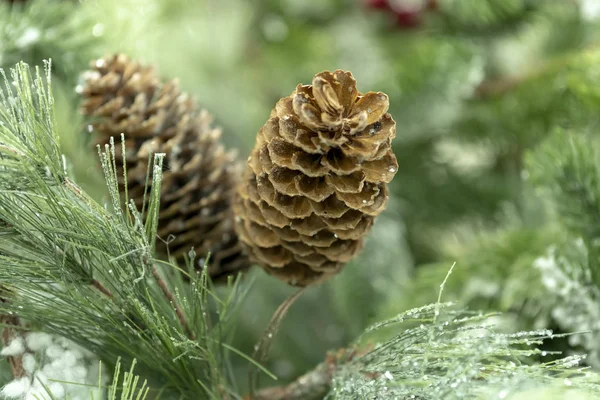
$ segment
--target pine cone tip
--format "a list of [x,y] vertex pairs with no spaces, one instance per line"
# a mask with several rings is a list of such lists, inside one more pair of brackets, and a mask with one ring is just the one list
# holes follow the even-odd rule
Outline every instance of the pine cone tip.
[[370,92],[364,95],[357,101],[359,93],[356,87],[356,81],[351,73],[337,70],[332,73],[326,70],[314,76],[312,85],[298,85],[293,100],[293,108],[302,123],[313,130],[325,129],[329,130],[338,129],[354,134],[365,129],[365,127],[379,120],[387,111],[389,107],[389,99],[387,95],[381,92]]

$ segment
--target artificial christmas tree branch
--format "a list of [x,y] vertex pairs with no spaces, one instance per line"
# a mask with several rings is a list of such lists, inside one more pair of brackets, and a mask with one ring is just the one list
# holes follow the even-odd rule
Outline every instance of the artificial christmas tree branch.
[[[145,223],[133,205],[128,213],[122,212],[114,166],[114,144],[101,157],[112,202],[112,210],[95,202],[68,177],[65,160],[61,155],[53,115],[53,99],[49,87],[50,76],[31,78],[28,65],[20,64],[12,71],[11,80],[0,93],[0,173],[0,221],[0,262],[5,268],[0,269],[0,281],[17,291],[18,303],[0,303],[0,312],[15,314],[46,332],[66,337],[96,353],[111,367],[120,356],[127,363],[137,358],[140,372],[152,379],[167,392],[177,393],[183,398],[209,398],[211,393],[230,389],[230,375],[227,371],[230,348],[224,346],[231,335],[233,316],[237,311],[236,286],[226,299],[216,299],[213,293],[209,295],[205,270],[176,292],[177,305],[186,316],[189,331],[194,332],[196,339],[191,340],[174,307],[152,275],[153,253],[162,168],[162,156],[155,156],[151,171],[153,186],[149,194],[148,216]],[[207,314],[217,311],[218,319],[209,318]],[[165,286],[171,287],[164,274]],[[177,268],[165,263],[165,268]]]
[[94,19],[93,12],[75,1],[33,0],[21,0],[12,5],[10,1],[0,0],[0,42],[2,46],[0,50],[0,67],[9,67],[22,60],[27,62],[38,63],[44,59],[53,59],[56,77],[71,86],[76,84],[78,74],[85,65],[91,56],[97,52],[100,41],[91,28]]
[[[247,400],[277,400],[371,398],[385,393],[388,398],[448,398],[457,399],[472,398],[473,393],[489,393],[489,398],[504,398],[503,392],[507,387],[514,394],[531,387],[542,387],[553,382],[567,382],[570,390],[574,384],[591,395],[600,387],[600,377],[594,374],[585,373],[585,369],[574,368],[584,359],[570,357],[532,366],[527,365],[527,358],[538,355],[542,352],[531,347],[553,337],[552,332],[543,330],[508,334],[495,332],[491,321],[495,316],[462,311],[447,303],[438,303],[407,311],[394,318],[380,322],[367,329],[366,334],[370,335],[383,329],[395,329],[392,334],[386,334],[388,340],[359,352],[348,349],[329,355],[326,360],[288,385],[261,389],[252,396],[247,396]],[[406,328],[400,328],[400,324],[407,324]]]

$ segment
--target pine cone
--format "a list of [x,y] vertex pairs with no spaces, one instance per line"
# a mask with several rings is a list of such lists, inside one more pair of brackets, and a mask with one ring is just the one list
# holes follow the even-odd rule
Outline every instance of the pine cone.
[[356,88],[356,83],[351,73],[338,70],[333,73],[323,72],[315,76],[312,85],[298,85],[294,93],[278,102],[266,124],[259,131],[255,146],[249,158],[245,176],[234,202],[236,229],[252,260],[263,267],[267,272],[293,285],[303,286],[323,280],[335,274],[361,250],[365,236],[373,224],[375,217],[385,208],[388,198],[387,185],[395,175],[398,165],[390,143],[395,136],[395,123],[387,110],[390,103],[386,94],[370,92],[363,95]]
[[[91,117],[91,125],[97,134],[96,144],[105,145],[112,136],[119,142],[121,133],[125,133],[127,179],[128,193],[138,207],[142,206],[148,166],[148,153],[166,153],[160,204],[158,235],[168,242],[168,247],[159,240],[162,249],[177,257],[187,253],[193,246],[198,256],[210,253],[209,272],[214,280],[247,268],[250,264],[234,231],[231,205],[232,195],[241,171],[233,153],[226,151],[219,141],[221,129],[211,127],[212,118],[206,111],[200,110],[189,96],[181,92],[175,80],[161,84],[153,69],[134,62],[122,54],[96,60],[85,76],[85,85],[79,89],[84,99],[81,107],[83,114]],[[118,175],[123,179],[123,157],[120,146],[116,146]],[[204,259],[199,259],[199,266],[203,265]]]

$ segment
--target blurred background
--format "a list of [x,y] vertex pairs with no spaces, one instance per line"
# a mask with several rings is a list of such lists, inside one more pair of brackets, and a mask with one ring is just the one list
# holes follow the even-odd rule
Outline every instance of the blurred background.
[[[549,248],[581,236],[565,236],[546,197],[532,186],[528,158],[559,127],[590,133],[598,124],[600,54],[596,46],[600,32],[600,0],[93,0],[85,1],[35,0],[15,2],[0,0],[0,66],[7,68],[22,59],[34,65],[52,57],[58,122],[63,145],[80,185],[104,202],[104,186],[77,103],[76,87],[90,61],[117,51],[156,67],[162,77],[179,79],[182,88],[215,116],[215,123],[223,128],[225,143],[245,158],[278,98],[289,95],[298,83],[308,84],[318,71],[340,69],[353,71],[360,91],[382,91],[390,95],[390,111],[397,124],[397,138],[392,142],[399,164],[388,209],[377,221],[362,255],[331,281],[310,290],[290,309],[274,345],[268,366],[285,383],[321,361],[326,351],[349,345],[369,323],[436,300],[439,286],[451,265],[457,263],[444,296],[477,308],[502,310],[508,314],[498,323],[509,330],[546,327],[572,332],[580,328],[555,312],[560,299],[551,295],[536,264]],[[258,270],[249,273],[254,285],[241,313],[237,340],[239,349],[250,354],[276,307],[294,291]],[[552,344],[565,351],[593,351],[583,340]],[[247,364],[239,363],[240,375],[246,372]]]

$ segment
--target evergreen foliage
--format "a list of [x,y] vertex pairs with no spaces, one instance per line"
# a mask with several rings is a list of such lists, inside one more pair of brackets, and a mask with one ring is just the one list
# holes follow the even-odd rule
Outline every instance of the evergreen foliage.
[[5,1],[0,2],[0,67],[9,68],[21,60],[34,65],[41,65],[43,60],[53,59],[54,71],[58,78],[73,83],[77,81],[77,76],[96,51],[98,44],[97,38],[98,30],[94,35],[94,26],[88,14],[69,1],[37,0],[32,2],[17,3],[12,5]]
[[0,149],[0,166],[2,173],[0,208],[1,232],[0,259],[5,268],[0,269],[0,280],[9,292],[16,293],[10,302],[1,303],[2,313],[13,313],[42,327],[45,331],[67,337],[95,353],[110,366],[120,357],[129,363],[136,358],[142,371],[160,382],[157,386],[194,397],[209,396],[229,389],[229,378],[225,368],[230,352],[223,344],[230,332],[236,309],[235,287],[227,298],[216,301],[207,287],[205,274],[193,275],[191,285],[183,285],[181,277],[172,288],[174,298],[163,295],[163,274],[172,274],[173,267],[153,259],[162,156],[155,155],[152,172],[153,190],[148,195],[147,222],[143,225],[140,213],[132,206],[129,212],[122,212],[114,165],[114,144],[100,154],[112,200],[112,212],[96,203],[67,176],[65,159],[60,155],[58,137],[54,124],[52,95],[39,72],[33,81],[25,64],[20,64],[6,80],[2,97]]
[[[255,391],[256,399],[301,398],[353,399],[357,398],[590,399],[598,397],[600,358],[600,278],[599,261],[600,177],[598,40],[600,24],[593,0],[439,0],[419,16],[420,26],[396,30],[391,14],[372,12],[359,0],[184,1],[180,0],[32,0],[14,3],[0,0],[0,66],[7,71],[0,99],[0,314],[20,317],[25,326],[4,325],[16,331],[37,330],[67,338],[92,351],[115,376],[105,395],[110,399],[241,399],[249,393],[248,370],[261,370],[263,386],[282,385]],[[175,78],[214,115],[224,130],[223,141],[247,152],[276,101],[321,70],[349,69],[365,88],[388,93],[398,133],[393,145],[399,164],[387,210],[378,219],[362,253],[334,279],[306,292],[289,310],[272,342],[269,360],[251,358],[274,310],[294,292],[256,270],[219,288],[191,267],[200,256],[191,252],[181,264],[155,256],[156,225],[163,155],[151,155],[147,180],[153,180],[144,208],[138,209],[118,189],[114,158],[123,138],[117,137],[97,154],[87,151],[82,139],[86,121],[77,113],[76,86],[89,61],[118,51],[157,67],[162,77]],[[9,362],[0,364],[0,386],[13,379]],[[52,75],[29,71],[52,58]]]

